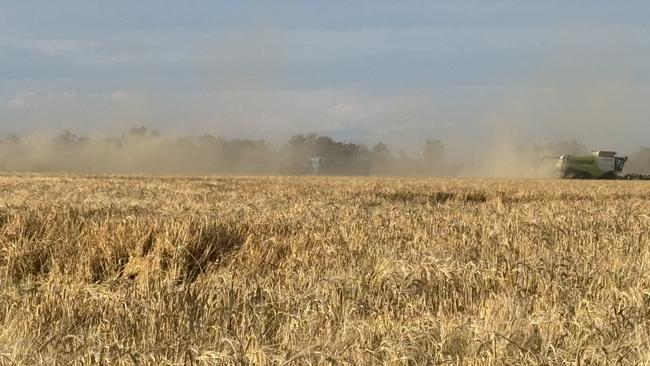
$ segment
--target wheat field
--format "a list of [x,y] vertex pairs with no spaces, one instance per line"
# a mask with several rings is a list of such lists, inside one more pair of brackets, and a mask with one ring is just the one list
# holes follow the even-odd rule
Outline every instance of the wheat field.
[[650,184],[642,182],[526,180],[299,177],[141,177],[6,175],[0,177],[0,364],[207,365],[362,365],[645,364],[650,360]]

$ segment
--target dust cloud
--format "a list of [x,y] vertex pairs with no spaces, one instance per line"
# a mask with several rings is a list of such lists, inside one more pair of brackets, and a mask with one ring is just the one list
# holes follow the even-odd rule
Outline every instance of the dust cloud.
[[272,156],[268,155],[269,149],[263,142],[250,140],[235,142],[218,139],[208,135],[195,138],[174,138],[161,136],[145,129],[136,128],[121,136],[105,138],[90,138],[80,137],[68,132],[55,137],[42,135],[30,135],[23,137],[11,136],[0,143],[0,169],[5,171],[28,172],[112,173],[135,174],[205,174],[217,172],[235,174],[271,174],[274,170]]
[[[126,93],[112,95],[113,108],[81,108],[75,115],[67,105],[59,105],[54,109],[43,108],[37,119],[51,118],[53,125],[61,121],[99,120],[102,114],[110,116],[112,125],[123,127],[129,120],[151,120],[151,126],[176,126],[182,119],[190,136],[172,132],[162,135],[143,128],[135,128],[114,136],[78,136],[70,132],[59,134],[27,133],[23,136],[10,135],[0,139],[0,171],[142,174],[311,174],[309,157],[320,156],[335,162],[330,174],[546,178],[555,177],[554,158],[564,154],[584,154],[594,150],[613,150],[630,157],[625,172],[650,174],[650,142],[644,140],[650,133],[648,122],[650,90],[636,85],[615,56],[592,59],[593,54],[578,54],[574,51],[553,50],[549,59],[539,60],[539,73],[508,88],[500,98],[476,96],[469,102],[457,94],[445,109],[435,99],[445,94],[407,91],[378,94],[349,91],[307,91],[282,89],[283,82],[289,77],[284,60],[291,47],[282,35],[254,34],[224,35],[218,45],[199,57],[197,69],[202,83],[198,92],[182,99],[151,99]],[[306,133],[318,126],[321,137],[313,137],[302,145],[291,144],[290,134]],[[186,104],[175,113],[170,105]],[[478,112],[466,113],[478,105]],[[586,68],[583,61],[587,59],[591,61]]]
[[610,150],[629,157],[625,172],[644,173],[650,171],[649,147],[650,125],[647,121],[650,111],[647,101],[650,91],[635,80],[631,58],[626,58],[626,49],[613,47],[602,49],[596,48],[583,50],[569,49],[555,49],[549,52],[548,57],[539,61],[538,71],[520,87],[514,88],[506,95],[500,106],[483,118],[485,144],[469,159],[474,162],[461,170],[460,175],[500,177],[524,177],[539,178],[555,176],[552,159],[543,160],[542,157],[557,157],[564,154],[587,154],[595,150]]
[[[393,151],[390,146],[380,143],[370,147],[360,144],[337,141],[328,137],[311,134],[294,136],[283,144],[271,145],[263,140],[237,139],[228,140],[207,134],[192,136],[164,136],[140,126],[113,137],[81,137],[67,131],[56,136],[40,134],[21,136],[10,135],[0,140],[0,172],[54,172],[96,174],[158,174],[191,175],[226,174],[239,175],[313,174],[312,157],[325,157],[320,174],[353,175],[439,176],[526,178],[548,178],[556,176],[555,167],[556,158],[563,154],[588,154],[590,149],[576,140],[539,144],[521,144],[520,136],[504,133],[493,147],[481,152],[476,159],[454,160],[446,155],[444,142],[440,140],[425,140],[419,153],[410,153],[403,150]],[[650,148],[642,148],[631,153],[627,172],[648,174],[650,170]]]

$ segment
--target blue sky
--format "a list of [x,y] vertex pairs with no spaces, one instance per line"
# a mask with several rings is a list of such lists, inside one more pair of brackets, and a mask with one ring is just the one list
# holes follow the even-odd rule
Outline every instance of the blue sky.
[[205,132],[226,136],[259,137],[280,141],[291,133],[315,131],[350,140],[371,143],[381,140],[403,147],[427,137],[442,137],[451,148],[471,142],[486,145],[505,139],[546,141],[576,137],[592,145],[629,149],[646,144],[649,128],[650,3],[641,1],[363,1],[341,0],[319,1],[66,1],[0,0],[0,133],[54,132],[69,128],[86,134],[109,134],[140,123],[170,133],[187,134]]

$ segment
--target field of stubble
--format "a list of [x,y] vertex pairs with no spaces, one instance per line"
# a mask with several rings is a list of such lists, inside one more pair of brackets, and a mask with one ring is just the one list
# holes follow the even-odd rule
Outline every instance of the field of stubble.
[[295,365],[438,364],[644,364],[650,357],[650,183],[507,180],[365,178],[217,178],[56,177],[50,176],[0,176],[0,364],[102,364],[106,365],[157,364]]

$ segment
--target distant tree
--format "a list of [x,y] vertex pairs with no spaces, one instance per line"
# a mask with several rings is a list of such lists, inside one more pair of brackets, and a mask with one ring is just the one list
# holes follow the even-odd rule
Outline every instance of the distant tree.
[[424,144],[423,149],[423,157],[425,161],[429,163],[433,162],[437,163],[441,163],[444,158],[445,150],[444,146],[441,140],[437,139],[427,139]]
[[399,149],[398,155],[399,165],[405,166],[409,166],[412,164],[412,160],[413,160],[406,150],[404,149]]
[[121,138],[117,137],[107,137],[100,140],[102,141],[108,145],[116,148],[120,148],[123,146],[123,142]]
[[380,161],[384,161],[388,160],[392,158],[392,154],[390,150],[387,145],[381,142],[379,142],[372,148],[370,154],[372,159],[375,160]]
[[205,145],[210,146],[217,146],[220,144],[220,140],[213,136],[213,135],[208,134],[204,134],[201,136],[197,138],[198,142]]
[[[309,158],[314,157],[320,157],[325,159],[325,164],[332,167],[335,161],[339,165],[336,169],[343,173],[361,174],[361,171],[367,170],[370,154],[368,150],[365,146],[351,143],[336,141],[329,137],[312,133],[305,135],[296,135],[291,137],[287,143],[284,150],[284,155],[288,161],[288,165],[287,170],[294,173],[304,174],[309,172],[311,168]],[[366,168],[363,167],[362,161],[366,162]],[[357,161],[356,165],[351,162]]]
[[15,134],[11,133],[7,135],[6,136],[2,142],[5,143],[12,144],[16,144],[20,143],[21,139],[21,137]]
[[160,136],[158,132],[154,130],[150,130],[144,126],[139,126],[141,127],[133,127],[128,130],[128,137],[137,138],[155,137],[159,137]]
[[54,143],[57,145],[64,146],[71,146],[77,143],[78,143],[78,136],[71,132],[67,130],[66,130],[54,139]]
[[371,149],[370,153],[371,169],[373,173],[377,173],[382,174],[391,173],[393,169],[393,161],[394,159],[390,150],[386,144],[379,142]]
[[437,139],[427,139],[424,144],[422,153],[423,161],[423,165],[421,173],[438,175],[443,173],[445,165],[444,163],[445,153],[445,149],[443,144],[441,140]]

